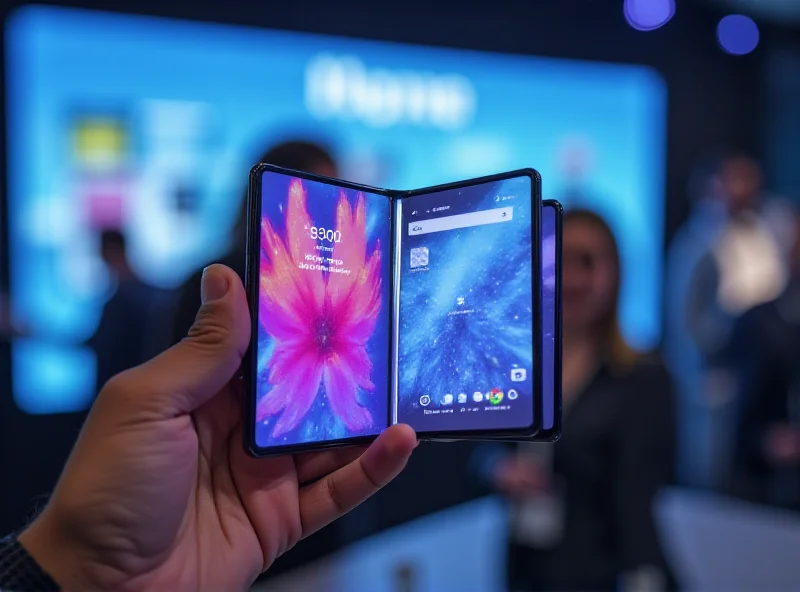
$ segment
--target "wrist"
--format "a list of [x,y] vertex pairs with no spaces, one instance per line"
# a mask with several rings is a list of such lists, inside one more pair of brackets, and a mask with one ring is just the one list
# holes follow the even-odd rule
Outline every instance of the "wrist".
[[19,592],[58,592],[61,588],[34,558],[29,553],[16,536],[0,537],[0,590],[13,590]]
[[45,510],[41,515],[22,532],[16,537],[19,543],[35,561],[64,591],[88,589],[85,584],[81,584],[76,576],[79,563],[74,558],[76,547],[65,542]]

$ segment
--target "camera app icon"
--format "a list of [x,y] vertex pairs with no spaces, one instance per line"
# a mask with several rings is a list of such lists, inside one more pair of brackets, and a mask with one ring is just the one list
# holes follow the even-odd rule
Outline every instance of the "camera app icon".
[[512,382],[521,382],[525,381],[527,376],[526,369],[522,368],[512,368],[510,372],[510,378]]

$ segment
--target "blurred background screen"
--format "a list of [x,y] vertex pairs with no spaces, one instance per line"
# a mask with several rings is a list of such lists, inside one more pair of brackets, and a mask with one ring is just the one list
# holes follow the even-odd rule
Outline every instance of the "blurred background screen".
[[545,197],[598,211],[608,220],[619,241],[624,267],[637,272],[623,275],[621,319],[624,334],[636,348],[652,349],[660,338],[666,143],[666,87],[652,68],[443,49],[136,16],[37,6],[20,8],[6,22],[7,135],[8,139],[7,193],[10,294],[14,314],[29,330],[12,344],[13,397],[20,410],[35,414],[70,412],[89,406],[96,391],[93,352],[82,345],[95,332],[104,302],[113,289],[100,256],[100,233],[111,228],[126,233],[133,270],[147,284],[166,289],[178,287],[194,269],[228,249],[236,214],[257,147],[297,134],[319,137],[335,146],[347,179],[384,188],[415,188],[528,166],[543,173]]

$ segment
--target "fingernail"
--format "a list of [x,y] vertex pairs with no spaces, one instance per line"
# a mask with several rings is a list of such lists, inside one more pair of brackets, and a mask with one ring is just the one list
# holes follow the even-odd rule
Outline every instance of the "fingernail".
[[223,298],[227,292],[229,287],[229,283],[225,274],[218,269],[214,269],[212,265],[203,270],[201,285],[201,301],[204,304]]

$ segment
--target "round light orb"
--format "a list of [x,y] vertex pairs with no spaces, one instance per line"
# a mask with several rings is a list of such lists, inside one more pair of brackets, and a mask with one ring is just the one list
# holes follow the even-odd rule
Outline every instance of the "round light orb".
[[634,29],[642,31],[651,31],[659,28],[663,26],[671,20],[675,13],[675,0],[625,0],[623,10],[626,20]]
[[752,19],[743,15],[736,14],[729,15],[721,19],[717,27],[717,39],[722,49],[729,54],[739,56],[751,53],[758,45],[760,36],[758,27]]

